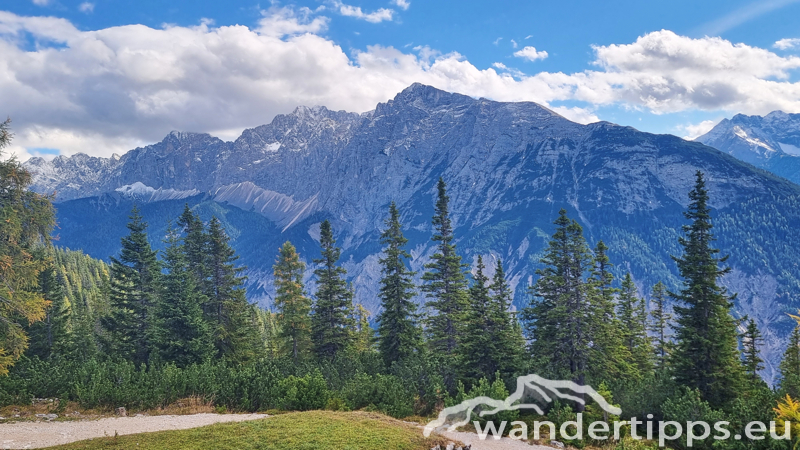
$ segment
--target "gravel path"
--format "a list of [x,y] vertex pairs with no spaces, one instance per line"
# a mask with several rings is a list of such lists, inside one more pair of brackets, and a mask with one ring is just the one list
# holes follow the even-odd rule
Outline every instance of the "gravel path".
[[471,450],[553,450],[554,447],[538,445],[533,445],[517,440],[513,440],[508,438],[504,438],[497,440],[490,436],[485,440],[479,439],[478,435],[474,433],[462,432],[439,432],[439,434],[447,438],[464,443],[466,445],[472,445]]
[[115,432],[121,435],[167,430],[189,429],[224,422],[236,422],[259,419],[269,417],[263,414],[206,414],[201,414],[174,416],[170,415],[109,418],[95,420],[54,422],[22,422],[7,424],[0,424],[0,449],[25,449],[40,448],[105,436],[114,436]]

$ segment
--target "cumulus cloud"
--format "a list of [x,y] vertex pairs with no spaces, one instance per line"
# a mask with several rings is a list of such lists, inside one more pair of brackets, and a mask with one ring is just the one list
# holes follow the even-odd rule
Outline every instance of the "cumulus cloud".
[[800,48],[800,38],[786,38],[778,41],[773,44],[773,47],[781,50],[785,50],[795,48]]
[[[528,76],[501,63],[485,69],[478,68],[458,53],[441,53],[424,45],[405,50],[375,45],[349,54],[323,35],[329,20],[308,9],[274,8],[265,12],[257,27],[233,26],[214,27],[208,21],[192,27],[167,26],[159,30],[138,24],[91,31],[79,30],[67,20],[49,17],[23,17],[0,11],[0,96],[3,100],[1,117],[12,116],[18,149],[57,148],[66,153],[83,152],[96,155],[108,155],[161,139],[171,130],[208,132],[234,138],[238,130],[267,123],[277,114],[290,112],[298,105],[318,105],[358,112],[369,111],[416,81],[453,92],[502,101],[534,101],[547,106],[570,100],[571,107],[551,107],[563,116],[583,123],[596,121],[596,106],[617,104],[663,112],[701,109],[763,114],[773,110],[800,111],[800,84],[789,81],[789,74],[800,66],[800,59],[716,38],[691,39],[666,31],[647,34],[629,44],[595,47],[594,69],[572,74],[543,72]],[[26,43],[31,37],[38,42],[33,50]]]
[[410,6],[410,1],[406,0],[392,0],[392,2],[391,3],[395,5],[404,10],[408,10]]
[[706,120],[699,123],[693,124],[685,124],[678,127],[680,131],[684,134],[683,138],[687,140],[693,140],[705,134],[711,130],[719,121],[710,120]]
[[371,13],[365,13],[360,7],[352,6],[336,1],[332,3],[336,9],[341,15],[358,19],[364,20],[371,23],[379,23],[385,21],[393,21],[394,10],[385,8],[381,8]]
[[535,61],[540,59],[544,59],[548,57],[548,53],[545,51],[537,51],[535,47],[531,46],[527,46],[522,49],[514,53],[514,56],[522,58],[531,61]]

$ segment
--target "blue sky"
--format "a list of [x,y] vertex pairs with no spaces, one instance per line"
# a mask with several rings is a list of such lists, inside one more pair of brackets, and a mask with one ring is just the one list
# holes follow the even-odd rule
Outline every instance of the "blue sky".
[[800,39],[800,0],[750,0],[645,2],[641,1],[437,1],[395,0],[362,2],[333,0],[286,3],[234,1],[134,1],[0,0],[0,50],[11,63],[0,71],[0,91],[17,132],[16,153],[22,155],[84,152],[104,156],[159,139],[171,129],[210,132],[232,140],[243,128],[257,125],[300,104],[321,104],[337,109],[365,111],[388,99],[413,80],[454,91],[501,100],[529,100],[541,102],[572,119],[584,122],[606,120],[652,132],[694,136],[722,118],[738,113],[764,114],[776,108],[800,113]]

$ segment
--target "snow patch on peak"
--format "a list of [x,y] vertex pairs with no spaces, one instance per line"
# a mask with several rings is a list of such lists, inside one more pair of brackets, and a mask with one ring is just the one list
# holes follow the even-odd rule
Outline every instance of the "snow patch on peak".
[[760,140],[760,139],[748,136],[747,132],[737,125],[738,126],[734,126],[733,131],[735,135],[749,143],[757,147],[760,147],[764,149],[768,152],[777,152],[772,147]]
[[281,147],[282,144],[279,142],[274,142],[269,144],[265,145],[264,150],[266,152],[274,152],[278,151]]
[[146,202],[155,202],[169,200],[178,200],[201,194],[197,189],[187,190],[163,189],[162,188],[156,189],[146,185],[141,182],[136,182],[130,185],[124,185],[114,190],[124,196],[137,199]]

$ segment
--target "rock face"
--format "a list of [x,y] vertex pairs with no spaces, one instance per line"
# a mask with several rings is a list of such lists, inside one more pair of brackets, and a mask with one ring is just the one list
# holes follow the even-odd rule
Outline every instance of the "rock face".
[[710,131],[695,140],[730,154],[744,161],[784,177],[796,183],[800,183],[800,114],[788,114],[781,111],[775,111],[763,117],[757,116],[736,115],[730,120],[724,119]]
[[[224,142],[208,135],[173,132],[160,143],[133,150],[118,158],[104,159],[78,155],[49,162],[33,158],[25,165],[36,173],[34,189],[43,192],[57,191],[61,245],[85,249],[94,256],[105,258],[116,251],[133,198],[144,203],[156,245],[164,222],[175,218],[185,201],[207,216],[221,215],[245,264],[249,265],[249,296],[267,306],[272,302],[271,269],[279,244],[291,239],[307,262],[318,256],[317,241],[320,220],[331,219],[357,299],[374,313],[378,313],[379,235],[390,201],[398,203],[413,256],[412,269],[420,272],[433,250],[430,238],[436,180],[441,176],[447,182],[460,253],[471,263],[480,253],[490,266],[502,258],[515,289],[515,305],[522,308],[528,301],[527,291],[560,207],[583,225],[590,244],[605,240],[618,276],[630,271],[644,296],[659,279],[677,289],[676,269],[669,255],[679,255],[677,240],[696,170],[705,171],[718,227],[719,247],[731,255],[732,274],[722,281],[741,294],[736,314],[754,316],[769,336],[767,377],[771,379],[791,324],[784,315],[800,282],[800,188],[702,144],[667,135],[654,135],[605,122],[578,125],[535,103],[503,103],[453,94],[417,83],[365,115],[299,106],[292,114],[278,116],[269,124],[247,130],[234,142]],[[96,247],[98,241],[108,242],[111,247]]]

